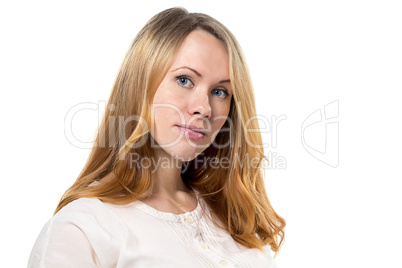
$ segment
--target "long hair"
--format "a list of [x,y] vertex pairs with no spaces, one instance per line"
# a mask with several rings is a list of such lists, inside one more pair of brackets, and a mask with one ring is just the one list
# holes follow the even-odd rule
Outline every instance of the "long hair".
[[[233,94],[228,118],[212,144],[194,159],[183,164],[182,173],[183,182],[200,193],[223,227],[214,221],[216,225],[229,231],[234,240],[248,248],[257,248],[262,251],[264,246],[269,244],[272,250],[277,253],[283,241],[285,222],[273,209],[268,199],[264,182],[263,160],[269,161],[263,152],[261,133],[255,130],[259,129],[258,120],[249,120],[256,117],[256,113],[253,89],[247,65],[240,46],[230,31],[222,24],[210,16],[199,13],[190,13],[183,8],[172,8],[161,12],[151,18],[136,36],[123,61],[117,76],[110,96],[89,157],[83,169],[74,183],[63,195],[56,209],[55,214],[67,204],[79,198],[97,198],[105,202],[126,204],[142,198],[151,196],[154,183],[151,169],[132,164],[134,154],[137,159],[151,159],[154,155],[151,146],[150,127],[153,123],[151,108],[153,97],[160,83],[170,67],[177,52],[185,37],[195,29],[210,33],[223,43],[228,53],[230,78]],[[216,168],[205,164],[212,159],[222,159],[229,160],[226,167]]]

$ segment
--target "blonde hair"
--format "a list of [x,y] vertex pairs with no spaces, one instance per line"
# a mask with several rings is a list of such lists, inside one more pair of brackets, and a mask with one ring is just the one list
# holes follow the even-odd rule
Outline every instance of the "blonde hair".
[[[258,120],[247,120],[256,116],[255,102],[249,72],[241,49],[235,38],[225,26],[210,16],[199,13],[190,13],[183,8],[172,8],[161,12],[151,18],[136,36],[127,53],[119,71],[110,96],[91,152],[83,169],[74,183],[61,198],[55,213],[74,200],[85,197],[94,198],[107,202],[126,204],[151,195],[154,185],[151,169],[131,165],[128,155],[135,153],[138,157],[150,159],[153,155],[149,127],[153,121],[150,110],[154,94],[173,61],[175,55],[185,37],[194,30],[201,30],[211,34],[221,41],[229,54],[230,78],[233,94],[230,111],[222,130],[229,128],[230,132],[221,131],[216,137],[214,143],[224,144],[230,141],[230,145],[219,148],[213,144],[193,160],[188,162],[182,172],[183,182],[199,192],[216,216],[237,242],[249,248],[257,248],[261,251],[263,246],[269,244],[272,250],[277,253],[283,241],[285,222],[273,209],[268,199],[263,178],[264,177],[263,160],[268,160],[262,148],[253,145],[262,145],[261,133],[254,130],[259,129]],[[196,165],[208,157],[231,159],[228,168],[214,168]],[[257,159],[256,166],[251,167],[245,159]],[[247,127],[255,131],[250,132]]]

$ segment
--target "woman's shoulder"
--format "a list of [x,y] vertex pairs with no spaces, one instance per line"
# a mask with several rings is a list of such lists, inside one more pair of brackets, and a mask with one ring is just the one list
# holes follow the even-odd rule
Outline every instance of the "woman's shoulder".
[[67,219],[72,217],[75,218],[81,216],[87,217],[96,216],[100,212],[104,213],[106,208],[103,203],[103,202],[96,198],[80,198],[70,202],[66,205],[56,213],[53,217],[54,220],[60,220]]
[[87,234],[97,232],[104,230],[109,233],[111,229],[121,233],[124,224],[121,220],[119,216],[115,213],[99,199],[95,198],[80,198],[69,203],[65,206],[52,217],[49,224],[53,226],[58,225],[73,225],[77,227]]
[[99,262],[103,264],[108,264],[114,258],[106,258],[103,256],[118,256],[120,246],[126,235],[127,231],[123,222],[99,200],[94,198],[80,198],[69,203],[48,220],[42,229],[36,241],[31,254],[28,267],[66,267],[62,265],[74,263],[73,267],[98,267]]
[[106,211],[105,207],[99,199],[93,198],[82,198],[74,200],[66,205],[55,214],[51,219],[52,223],[60,222],[64,222],[77,223],[81,221],[90,221],[103,216]]

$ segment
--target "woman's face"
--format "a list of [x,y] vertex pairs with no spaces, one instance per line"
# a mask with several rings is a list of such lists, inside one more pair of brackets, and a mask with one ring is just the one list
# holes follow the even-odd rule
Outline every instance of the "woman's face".
[[229,59],[225,48],[221,42],[210,34],[202,31],[195,30],[186,37],[175,58],[172,65],[161,82],[155,94],[153,101],[153,108],[154,124],[151,134],[156,143],[160,147],[153,145],[158,157],[172,157],[184,161],[190,161],[207,148],[213,141],[226,120],[229,112],[232,95],[232,90],[229,78]]

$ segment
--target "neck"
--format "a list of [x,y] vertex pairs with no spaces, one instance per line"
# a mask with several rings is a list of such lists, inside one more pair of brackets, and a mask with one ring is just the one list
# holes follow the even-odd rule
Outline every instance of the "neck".
[[186,186],[181,177],[182,161],[178,160],[171,156],[161,149],[155,151],[155,165],[153,173],[153,179],[155,183],[153,190],[153,195],[164,196],[169,196],[175,198],[179,194],[184,192],[188,193],[192,190],[187,186]]

